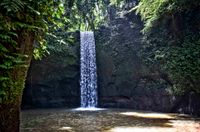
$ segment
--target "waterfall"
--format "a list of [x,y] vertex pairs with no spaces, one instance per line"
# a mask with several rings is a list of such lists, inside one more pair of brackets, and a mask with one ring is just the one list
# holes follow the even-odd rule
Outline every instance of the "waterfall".
[[80,32],[80,52],[81,60],[80,58],[81,64],[81,69],[80,67],[81,75],[80,85],[81,91],[81,107],[88,108],[97,106],[97,82],[96,63],[96,59],[95,44],[94,33],[91,31]]

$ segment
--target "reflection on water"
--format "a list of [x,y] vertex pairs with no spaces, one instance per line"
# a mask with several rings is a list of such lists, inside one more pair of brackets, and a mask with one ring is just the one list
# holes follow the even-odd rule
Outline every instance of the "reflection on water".
[[72,128],[70,127],[62,127],[57,130],[72,130]]
[[151,113],[137,112],[123,112],[119,114],[130,116],[140,117],[147,118],[164,119],[174,119],[175,117],[171,114],[167,114],[155,113]]
[[28,110],[22,112],[22,118],[21,131],[24,132],[148,132],[200,132],[200,120],[196,118],[195,119],[188,116],[184,116],[175,114],[166,114],[147,112],[143,112],[130,110],[116,109],[111,109],[97,110],[93,111],[89,110],[86,111],[73,109],[47,109],[45,110]]
[[82,107],[78,108],[72,109],[72,111],[94,111],[107,110],[103,108],[91,107]]

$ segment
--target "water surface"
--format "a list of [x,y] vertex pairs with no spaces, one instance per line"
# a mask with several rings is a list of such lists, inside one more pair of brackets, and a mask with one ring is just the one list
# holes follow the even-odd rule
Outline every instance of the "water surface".
[[119,109],[108,109],[92,111],[86,111],[71,109],[47,109],[45,110],[27,110],[22,112],[22,118],[21,131],[24,132],[148,132],[200,132],[200,120],[197,118],[193,118],[189,116],[185,115],[171,114],[167,114],[151,112],[135,111],[131,110]]

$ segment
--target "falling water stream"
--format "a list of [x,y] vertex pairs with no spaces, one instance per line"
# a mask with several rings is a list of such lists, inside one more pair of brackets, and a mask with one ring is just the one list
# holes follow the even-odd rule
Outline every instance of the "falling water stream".
[[85,31],[80,33],[80,44],[81,42],[80,48],[80,52],[81,60],[80,58],[81,64],[81,69],[80,67],[81,75],[80,85],[81,91],[81,107],[84,108],[93,108],[97,107],[97,82],[96,63],[96,59],[95,44],[94,33],[91,31]]

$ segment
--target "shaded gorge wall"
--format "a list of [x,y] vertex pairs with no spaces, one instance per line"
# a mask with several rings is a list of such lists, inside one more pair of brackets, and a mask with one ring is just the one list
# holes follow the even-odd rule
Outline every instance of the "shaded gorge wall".
[[67,45],[63,44],[61,49],[55,49],[51,54],[44,57],[40,60],[33,60],[30,67],[26,81],[23,98],[22,107],[25,108],[40,108],[63,107],[78,107],[80,104],[80,91],[79,86],[80,66],[79,61],[80,63],[79,42],[79,32],[75,32],[74,35],[76,39],[74,44]]
[[143,24],[139,16],[135,15],[135,13],[128,13],[121,17],[117,17],[111,21],[109,27],[103,27],[96,32],[97,61],[98,81],[99,103],[99,107],[118,108],[130,108],[138,110],[148,110],[164,112],[176,112],[192,114],[196,115],[200,115],[200,99],[199,95],[191,93],[181,96],[174,96],[170,94],[169,89],[172,85],[169,78],[166,73],[161,72],[158,67],[149,67],[143,63],[142,59],[140,55],[142,51],[142,38],[141,29],[143,29]]
[[97,59],[98,75],[98,82],[100,105],[102,107],[116,107],[131,108],[145,110],[168,111],[172,108],[173,102],[170,95],[168,95],[166,89],[168,86],[164,80],[160,76],[156,71],[147,67],[142,63],[139,53],[141,49],[142,43],[142,36],[141,31],[143,24],[140,20],[140,18],[134,14],[126,14],[125,16],[116,18],[116,19],[111,21],[110,27],[103,27],[96,32]]

